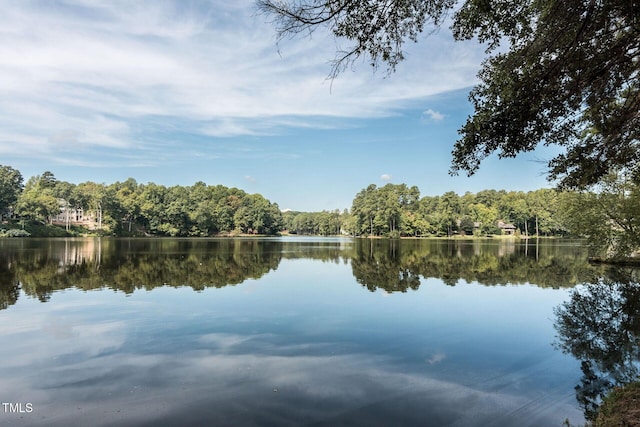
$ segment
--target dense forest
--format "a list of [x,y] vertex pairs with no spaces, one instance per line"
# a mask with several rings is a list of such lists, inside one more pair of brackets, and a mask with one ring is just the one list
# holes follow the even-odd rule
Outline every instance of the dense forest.
[[141,184],[132,179],[107,185],[93,182],[75,184],[59,180],[50,171],[30,178],[23,187],[20,172],[2,165],[2,197],[0,207],[3,217],[59,225],[69,230],[71,226],[81,224],[107,234],[123,235],[140,234],[175,236],[208,236],[236,231],[245,234],[273,234],[284,231],[294,234],[316,235],[399,236],[437,236],[502,234],[497,223],[513,224],[515,234],[567,234],[567,228],[559,217],[561,195],[553,190],[545,189],[527,193],[486,190],[476,194],[468,193],[461,196],[451,191],[439,196],[421,198],[419,189],[414,186],[388,184],[379,188],[372,184],[355,196],[351,209],[317,212],[281,212],[278,206],[258,194],[248,194],[240,189],[198,182],[191,186],[164,186],[152,183]]
[[30,178],[23,187],[20,172],[3,165],[0,170],[0,212],[4,218],[15,218],[20,220],[60,225],[70,231],[73,225],[80,225],[99,233],[115,235],[208,236],[236,230],[246,234],[274,234],[282,230],[282,215],[277,204],[271,203],[259,194],[248,194],[242,190],[219,185],[213,186],[198,182],[191,186],[175,186],[167,187],[152,183],[140,184],[131,178],[123,182],[117,182],[109,185],[92,182],[76,184],[58,180],[50,171]]
[[[500,190],[485,190],[474,194],[469,192],[461,196],[454,192],[448,192],[440,196],[430,196],[420,197],[420,189],[402,184],[387,184],[380,188],[372,184],[355,195],[351,210],[315,212],[284,212],[284,227],[292,233],[326,235],[337,234],[338,229],[344,234],[359,236],[410,237],[467,235],[497,235],[507,232],[519,235],[566,235],[570,231],[562,216],[562,203],[568,196],[550,189],[542,189],[526,193]],[[506,231],[499,224],[514,226]]]
[[[132,178],[110,184],[90,182],[75,184],[59,180],[50,172],[32,177],[24,184],[20,172],[8,166],[0,166],[0,214],[4,221],[1,232],[10,236],[27,235],[35,223],[45,225],[62,233],[91,233],[121,236],[147,235],[156,236],[273,235],[279,233],[311,235],[344,235],[370,237],[485,236],[508,234],[519,236],[579,236],[588,238],[594,251],[612,256],[629,254],[638,249],[640,240],[640,220],[635,213],[640,211],[640,193],[635,180],[621,174],[612,174],[605,179],[597,191],[559,191],[552,189],[541,189],[527,192],[490,189],[461,195],[451,191],[438,196],[421,196],[419,187],[388,183],[381,187],[371,184],[356,194],[350,209],[316,212],[281,211],[278,205],[259,194],[249,194],[240,189],[197,182],[191,186],[164,186],[152,183],[141,184]],[[36,234],[42,235],[42,229],[36,229]]]

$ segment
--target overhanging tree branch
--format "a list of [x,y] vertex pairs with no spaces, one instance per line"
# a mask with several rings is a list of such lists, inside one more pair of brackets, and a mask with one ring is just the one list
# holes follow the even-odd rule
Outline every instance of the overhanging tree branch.
[[[456,40],[476,39],[487,44],[487,56],[478,75],[480,83],[469,95],[475,111],[460,130],[460,138],[454,146],[451,173],[465,172],[470,175],[476,172],[484,158],[494,153],[502,157],[512,157],[542,144],[563,146],[567,151],[548,162],[549,177],[564,187],[580,188],[595,184],[613,168],[621,166],[640,170],[639,142],[640,138],[640,0],[578,0],[569,2],[557,0],[465,0],[455,12],[452,30]],[[458,4],[451,0],[299,0],[290,1],[258,0],[259,9],[273,18],[280,39],[324,26],[337,38],[353,42],[352,46],[338,52],[331,66],[330,78],[334,78],[360,56],[366,56],[374,68],[384,64],[391,73],[404,58],[403,47],[407,41],[415,41],[428,25],[435,31]]]

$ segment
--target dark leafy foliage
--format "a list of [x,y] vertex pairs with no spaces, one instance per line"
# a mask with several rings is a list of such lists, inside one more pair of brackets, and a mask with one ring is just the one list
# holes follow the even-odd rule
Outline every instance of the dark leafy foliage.
[[452,0],[412,0],[392,1],[388,0],[370,1],[344,0],[318,0],[300,1],[258,0],[258,6],[261,11],[272,15],[280,38],[301,33],[309,34],[320,25],[328,26],[335,36],[353,42],[352,46],[338,51],[332,64],[331,77],[335,77],[354,60],[363,55],[369,56],[372,67],[381,62],[386,63],[392,71],[404,58],[402,47],[406,39],[416,41],[419,34],[423,32],[427,24],[434,30],[443,22],[448,12],[456,3]]
[[0,165],[0,217],[8,212],[10,208],[15,207],[18,197],[23,188],[23,177],[19,171],[9,166]]
[[457,14],[454,29],[457,38],[469,38],[476,34],[481,41],[488,41],[491,49],[498,46],[502,37],[508,38],[510,50],[487,58],[479,75],[481,82],[469,95],[476,111],[460,131],[462,138],[456,143],[453,153],[453,172],[463,170],[471,174],[477,170],[482,159],[496,151],[502,157],[512,157],[521,152],[533,150],[539,143],[565,146],[567,152],[549,161],[550,179],[560,179],[561,186],[582,188],[596,183],[615,166],[637,167],[639,157],[638,146],[640,126],[640,86],[638,81],[640,62],[640,1],[585,1],[563,2],[558,1],[500,2],[468,1]]

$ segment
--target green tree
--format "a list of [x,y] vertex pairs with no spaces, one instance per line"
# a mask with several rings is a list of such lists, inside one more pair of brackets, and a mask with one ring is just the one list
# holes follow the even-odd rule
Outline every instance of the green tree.
[[460,231],[466,235],[472,235],[474,231],[475,228],[473,219],[468,215],[464,215],[460,218],[460,222],[459,227]]
[[498,210],[492,206],[487,206],[482,203],[477,203],[470,206],[470,215],[474,222],[479,223],[479,233],[483,235],[499,234],[499,230],[497,227],[497,222],[499,218]]
[[503,196],[499,204],[499,211],[502,217],[502,219],[513,222],[524,232],[525,236],[528,235],[528,221],[531,215],[530,209],[527,202],[526,194],[522,192],[516,192],[512,191]]
[[366,188],[357,193],[353,201],[351,212],[357,218],[356,235],[367,234],[374,235],[374,221],[376,214],[377,206],[375,198],[377,189],[376,185],[372,184]]
[[215,219],[217,229],[221,231],[230,231],[236,228],[234,221],[234,216],[241,204],[243,198],[247,195],[243,191],[236,188],[228,188],[221,186],[216,186],[213,190],[213,199],[218,201],[215,208]]
[[614,258],[625,257],[640,249],[640,185],[630,178],[628,174],[610,174],[604,179],[602,184],[598,186],[597,191],[574,193],[562,199],[562,208],[565,220],[570,230],[573,234],[586,236],[593,254]]
[[401,226],[400,231],[403,236],[413,236],[415,237],[422,236],[435,232],[434,227],[419,213],[404,210],[401,214]]
[[189,234],[199,236],[208,236],[213,232],[218,231],[216,222],[215,213],[216,201],[212,197],[212,190],[204,182],[200,181],[188,188],[188,205],[187,209],[188,215],[188,222],[190,225]]
[[398,236],[402,233],[414,234],[415,232],[412,227],[402,226],[402,218],[410,220],[406,213],[418,211],[419,205],[419,189],[415,186],[409,187],[405,184],[394,185],[390,183],[378,189],[373,183],[361,191],[354,198],[351,212],[356,218],[356,233],[360,234]]
[[[561,179],[560,184],[571,187],[581,187],[598,182],[614,166],[638,167],[640,156],[637,148],[640,137],[640,87],[638,69],[640,58],[640,6],[637,0],[614,0],[604,1],[582,0],[568,2],[557,0],[465,0],[455,12],[452,27],[455,40],[476,39],[487,46],[487,57],[478,75],[480,82],[471,92],[470,98],[475,110],[460,131],[461,137],[453,148],[452,174],[463,171],[469,174],[476,172],[482,159],[495,152],[501,157],[512,157],[521,152],[531,151],[540,143],[561,145],[567,150],[549,162],[550,177]],[[322,0],[257,0],[258,7],[272,18],[280,38],[309,33],[319,26],[328,27],[335,37],[354,43],[336,55],[330,74],[333,78],[360,56],[368,57],[374,68],[384,63],[391,72],[404,57],[403,47],[406,40],[417,41],[420,32],[436,30],[459,3],[452,0]]]
[[23,189],[23,177],[19,171],[9,166],[0,165],[0,221],[3,216],[9,214],[12,208],[14,208],[19,196]]
[[138,184],[135,179],[129,177],[124,183],[117,182],[111,186],[110,186],[115,198],[114,202],[118,205],[118,216],[127,223],[127,232],[131,234],[133,222],[136,222],[139,217],[141,212],[140,203],[140,193]]
[[154,233],[158,231],[160,226],[165,220],[164,214],[165,210],[165,199],[166,187],[152,183],[147,184],[142,186],[142,189],[140,197],[140,210],[144,223],[150,232]]
[[[75,185],[65,181],[54,181],[55,184],[51,191],[54,196],[58,199],[62,206],[60,207],[63,209],[65,221],[65,227],[67,231],[70,229],[70,224],[74,215],[75,217],[76,199],[74,196],[77,194]],[[44,182],[41,178],[40,183]]]
[[53,194],[53,187],[41,187],[42,181],[40,176],[34,176],[28,180],[23,192],[20,195],[16,204],[16,211],[19,216],[42,222],[50,222],[52,217],[60,212],[60,204],[58,200]]
[[423,221],[430,225],[429,232],[434,234],[438,233],[438,227],[440,223],[440,218],[438,214],[438,208],[440,200],[440,196],[426,196],[421,198],[418,204],[417,213]]
[[242,204],[235,213],[234,220],[236,226],[242,233],[261,234],[275,234],[280,231],[283,223],[281,213],[277,204],[273,204],[259,194],[248,195],[242,200]]
[[451,236],[458,227],[458,222],[460,218],[461,208],[459,196],[454,191],[450,191],[443,194],[439,201],[437,213],[441,230],[446,231],[447,236]]
[[342,230],[347,234],[353,236],[357,234],[357,219],[355,216],[345,209],[345,210],[342,214],[341,223],[342,221]]
[[38,180],[38,184],[39,188],[44,189],[54,189],[57,183],[57,180],[55,176],[52,172],[48,171],[44,171],[43,174],[39,176]]
[[161,227],[166,230],[166,234],[173,236],[182,235],[186,235],[190,227],[188,212],[192,209],[192,203],[189,199],[189,189],[183,186],[172,186],[167,189],[165,196],[165,210],[164,214],[166,218],[166,222]]
[[471,206],[476,203],[476,195],[468,191],[465,194],[460,197],[460,204],[461,214],[464,215],[470,215],[471,211]]
[[113,205],[112,201],[115,199],[115,195],[111,194],[112,189],[108,189],[105,184],[88,181],[77,185],[78,196],[83,200],[85,211],[93,212],[97,229],[111,232],[115,229],[116,225],[120,218],[114,218]]
[[531,210],[535,234],[539,236],[541,234],[548,235],[554,233],[564,233],[564,226],[561,220],[561,215],[559,211],[559,192],[552,189],[541,189],[527,193],[527,203]]

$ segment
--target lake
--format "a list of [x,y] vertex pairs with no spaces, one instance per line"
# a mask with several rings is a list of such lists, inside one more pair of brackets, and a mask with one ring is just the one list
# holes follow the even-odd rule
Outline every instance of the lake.
[[559,324],[559,306],[568,309],[574,287],[603,273],[586,263],[586,250],[577,242],[562,240],[531,241],[499,240],[376,240],[294,237],[255,239],[1,239],[0,248],[0,425],[95,426],[283,425],[560,426],[566,418],[573,424],[584,424],[584,363],[567,350],[565,323]]

